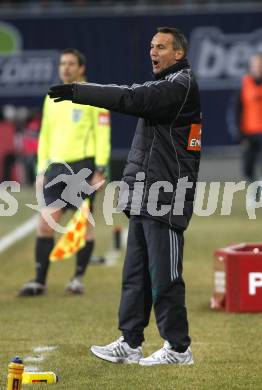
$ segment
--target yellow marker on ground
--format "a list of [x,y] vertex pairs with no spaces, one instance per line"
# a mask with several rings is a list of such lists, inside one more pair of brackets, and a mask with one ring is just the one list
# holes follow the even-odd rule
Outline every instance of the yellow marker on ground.
[[22,384],[34,384],[41,383],[50,384],[54,384],[58,382],[58,378],[56,374],[52,372],[24,372],[22,378]]

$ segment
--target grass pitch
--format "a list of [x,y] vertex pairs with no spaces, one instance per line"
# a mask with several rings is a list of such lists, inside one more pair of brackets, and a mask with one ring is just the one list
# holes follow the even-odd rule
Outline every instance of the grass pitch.
[[[244,200],[240,196],[234,204],[233,215],[224,218],[217,214],[207,218],[194,216],[185,238],[184,275],[187,287],[187,302],[195,365],[186,367],[165,366],[161,367],[148,367],[115,365],[94,358],[88,350],[91,345],[109,343],[119,336],[117,328],[117,313],[120,293],[121,273],[124,251],[122,252],[116,265],[111,267],[103,266],[90,266],[85,279],[86,295],[77,297],[69,297],[64,295],[64,286],[72,275],[75,261],[69,260],[51,266],[48,282],[48,296],[36,298],[19,299],[14,296],[22,284],[33,276],[34,233],[16,244],[0,256],[0,389],[6,389],[7,366],[10,359],[16,355],[23,357],[37,355],[31,350],[38,346],[57,346],[57,350],[45,354],[46,360],[29,364],[44,370],[54,371],[60,378],[60,383],[53,385],[55,390],[91,390],[95,389],[148,390],[215,390],[248,389],[253,390],[262,388],[262,314],[229,314],[213,312],[209,309],[209,300],[213,286],[213,250],[237,242],[248,242],[261,241],[261,213],[256,220],[248,220],[244,207]],[[15,196],[19,199],[19,213],[12,217],[1,217],[0,235],[11,231],[31,215],[32,211],[25,207],[24,203],[34,203],[32,190],[24,190]],[[103,254],[112,244],[112,227],[104,226],[101,216],[101,194],[96,205],[97,237],[96,254]],[[145,333],[144,355],[150,354],[163,345],[157,331],[152,313],[151,322]],[[115,218],[116,223],[127,227],[127,220],[122,214]],[[46,389],[46,385],[28,385],[23,388]]]

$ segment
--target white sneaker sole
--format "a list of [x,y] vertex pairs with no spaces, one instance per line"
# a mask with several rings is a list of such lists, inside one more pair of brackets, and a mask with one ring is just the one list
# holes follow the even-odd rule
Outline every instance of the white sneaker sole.
[[143,366],[147,366],[162,365],[193,365],[194,363],[194,361],[193,360],[188,362],[174,363],[157,362],[150,361],[146,362],[148,361],[143,361],[143,359],[139,361],[139,365]]
[[113,363],[122,364],[138,364],[139,362],[139,360],[133,360],[131,359],[118,357],[108,356],[96,351],[92,346],[90,349],[90,350],[95,356],[103,360],[105,360]]

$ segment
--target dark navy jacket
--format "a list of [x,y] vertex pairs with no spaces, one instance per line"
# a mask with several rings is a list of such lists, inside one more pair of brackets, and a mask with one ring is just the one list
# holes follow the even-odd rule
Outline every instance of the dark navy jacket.
[[[138,214],[166,222],[171,228],[182,230],[186,228],[192,215],[195,186],[199,170],[201,133],[201,114],[199,93],[197,84],[186,59],[178,62],[158,75],[155,80],[130,86],[104,85],[89,83],[83,84],[75,83],[73,102],[101,107],[122,113],[130,114],[139,117],[137,127],[122,178],[123,184],[119,196],[118,205],[127,215]],[[174,207],[178,199],[177,186],[184,177],[193,185],[185,191],[185,201],[181,212]]]

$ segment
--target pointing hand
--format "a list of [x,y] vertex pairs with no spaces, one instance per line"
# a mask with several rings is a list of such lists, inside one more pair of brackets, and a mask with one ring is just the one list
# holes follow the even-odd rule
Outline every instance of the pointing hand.
[[74,84],[62,84],[60,85],[55,85],[51,86],[48,92],[49,97],[53,99],[54,99],[55,102],[60,102],[66,100],[73,100]]

